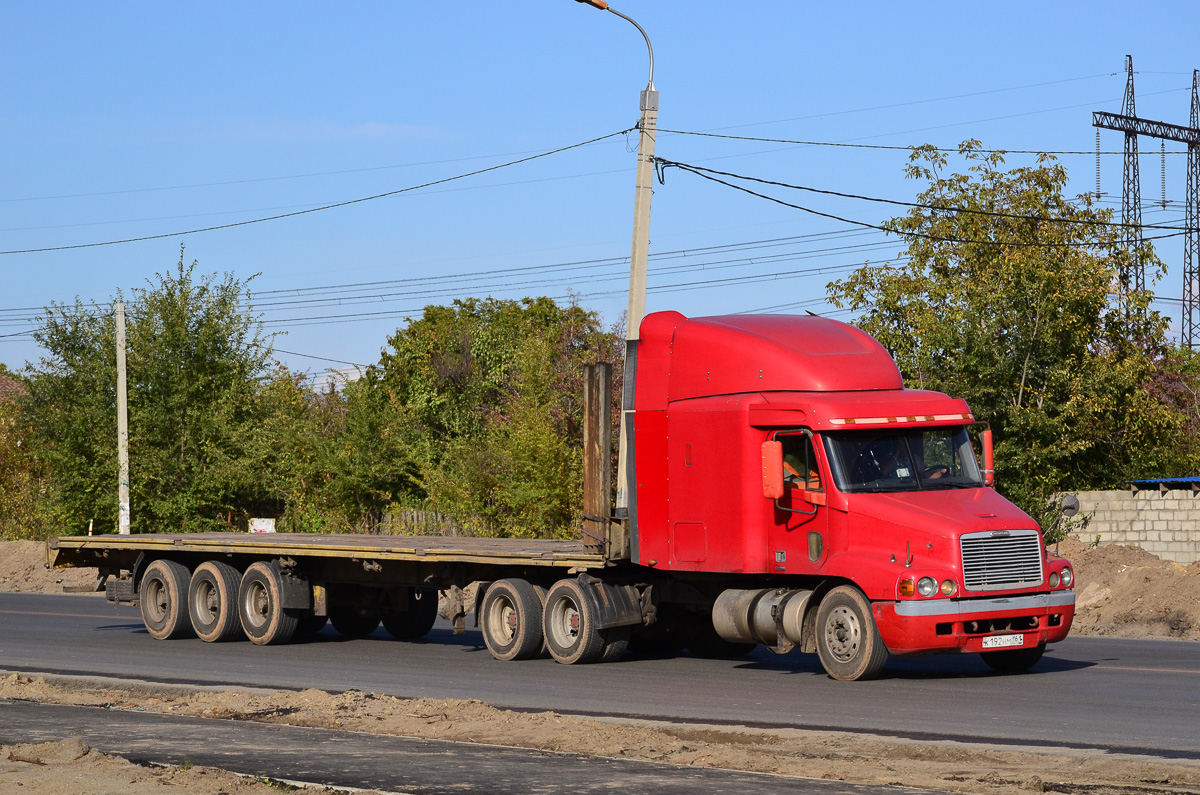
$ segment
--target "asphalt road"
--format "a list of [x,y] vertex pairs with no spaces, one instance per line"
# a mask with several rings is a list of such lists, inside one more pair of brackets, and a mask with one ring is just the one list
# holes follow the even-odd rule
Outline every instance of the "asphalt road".
[[1050,648],[1040,664],[1026,675],[995,675],[975,656],[945,656],[891,660],[879,681],[844,683],[826,677],[814,655],[775,656],[763,649],[742,660],[699,660],[686,655],[667,659],[631,659],[608,665],[562,666],[550,660],[504,663],[491,659],[477,630],[458,637],[441,624],[422,642],[396,642],[379,633],[370,638],[347,642],[329,628],[311,642],[263,648],[244,642],[209,645],[195,639],[155,641],[146,634],[137,609],[106,604],[100,597],[0,593],[0,669],[113,676],[174,682],[336,690],[358,689],[401,696],[475,698],[502,707],[706,722],[874,732],[914,737],[1120,750],[1169,757],[1200,758],[1200,643],[1075,637]]

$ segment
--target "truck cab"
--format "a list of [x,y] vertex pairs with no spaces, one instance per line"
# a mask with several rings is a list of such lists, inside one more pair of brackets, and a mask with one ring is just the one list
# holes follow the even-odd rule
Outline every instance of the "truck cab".
[[1037,662],[1046,645],[1066,637],[1075,611],[1070,562],[1047,554],[1037,522],[986,484],[969,436],[976,420],[965,401],[933,391],[906,389],[894,361],[877,341],[853,326],[817,316],[726,316],[689,319],[674,311],[646,316],[638,343],[633,430],[635,449],[629,502],[631,558],[638,564],[702,584],[713,574],[725,575],[713,605],[713,625],[727,641],[818,651],[827,670],[837,678],[863,679],[876,673],[888,654],[910,655],[940,652],[978,652],[999,670],[1022,670]]

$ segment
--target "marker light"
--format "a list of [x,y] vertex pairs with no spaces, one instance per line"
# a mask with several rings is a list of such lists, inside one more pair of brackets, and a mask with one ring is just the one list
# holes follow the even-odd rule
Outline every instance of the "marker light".
[[942,594],[946,596],[953,596],[957,591],[958,587],[956,582],[952,579],[946,579],[941,584],[940,589]]
[[898,590],[901,597],[910,597],[914,595],[914,582],[911,578],[907,578],[900,581]]
[[1073,583],[1073,572],[1069,567],[1065,567],[1062,571],[1061,576],[1062,583],[1064,587],[1070,587]]
[[927,597],[933,596],[937,591],[938,586],[936,581],[930,577],[922,577],[917,584],[917,590],[922,596]]

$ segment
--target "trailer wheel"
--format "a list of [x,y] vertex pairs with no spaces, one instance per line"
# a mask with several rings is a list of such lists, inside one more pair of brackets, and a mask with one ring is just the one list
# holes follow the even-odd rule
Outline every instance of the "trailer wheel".
[[542,598],[528,581],[514,578],[497,581],[488,588],[479,612],[479,616],[485,643],[494,658],[505,661],[529,659],[538,655],[545,646],[542,626],[543,606]]
[[547,646],[553,659],[564,664],[589,663],[597,661],[604,652],[605,639],[596,627],[596,619],[591,602],[583,591],[584,585],[573,579],[563,579],[554,584],[549,590],[543,617],[543,625]]
[[265,562],[260,561],[251,565],[242,577],[238,597],[239,612],[243,628],[251,642],[257,645],[274,645],[286,643],[294,636],[299,620],[296,614],[282,608],[282,583],[278,573]]
[[330,605],[328,611],[328,619],[336,631],[343,636],[350,639],[356,639],[365,637],[373,633],[380,623],[380,613],[377,607],[350,603],[336,603]]
[[140,588],[140,608],[146,628],[151,636],[160,640],[175,639],[185,636],[192,629],[188,617],[187,598],[190,574],[187,568],[177,562],[161,559],[149,564],[142,578]]
[[438,616],[438,596],[436,588],[409,588],[408,609],[403,611],[384,611],[382,621],[386,631],[394,638],[400,640],[414,640],[424,637],[432,628]]
[[828,674],[835,679],[849,681],[874,678],[880,673],[889,657],[873,618],[870,604],[860,591],[850,586],[840,586],[830,591],[820,603],[817,616],[817,650],[822,665]]
[[1041,658],[1045,650],[1046,644],[1041,643],[1035,647],[1031,648],[1005,650],[981,653],[982,660],[994,670],[1004,673],[1018,673],[1026,671],[1033,667]]
[[317,615],[312,612],[307,612],[299,617],[295,637],[310,637],[320,632],[324,627],[328,621],[328,615]]
[[243,634],[242,626],[237,607],[241,574],[230,565],[219,561],[206,561],[196,568],[192,575],[188,591],[188,611],[193,629],[198,637],[205,642],[217,642],[230,640]]

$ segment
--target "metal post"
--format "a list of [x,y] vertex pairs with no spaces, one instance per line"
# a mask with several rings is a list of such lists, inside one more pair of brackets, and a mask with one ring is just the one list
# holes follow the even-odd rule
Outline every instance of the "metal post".
[[654,85],[654,58],[652,46],[646,31],[634,20],[610,7],[605,0],[576,0],[614,14],[634,25],[644,38],[649,53],[649,72],[647,85],[640,97],[639,143],[635,195],[635,206],[628,303],[626,318],[626,353],[619,438],[618,478],[615,515],[625,520],[626,550],[636,545],[636,472],[632,426],[636,388],[637,348],[641,322],[645,313],[645,303],[650,215],[654,169],[653,165],[659,97]]
[[130,534],[130,511],[127,396],[125,314],[123,302],[117,302],[115,308],[117,384],[118,465],[119,469],[118,522],[118,533],[123,535]]
[[1200,334],[1196,331],[1200,317],[1200,70],[1194,70],[1193,77],[1189,124],[1194,140],[1188,142],[1186,172],[1185,218],[1182,328],[1181,345],[1190,348],[1200,347]]

